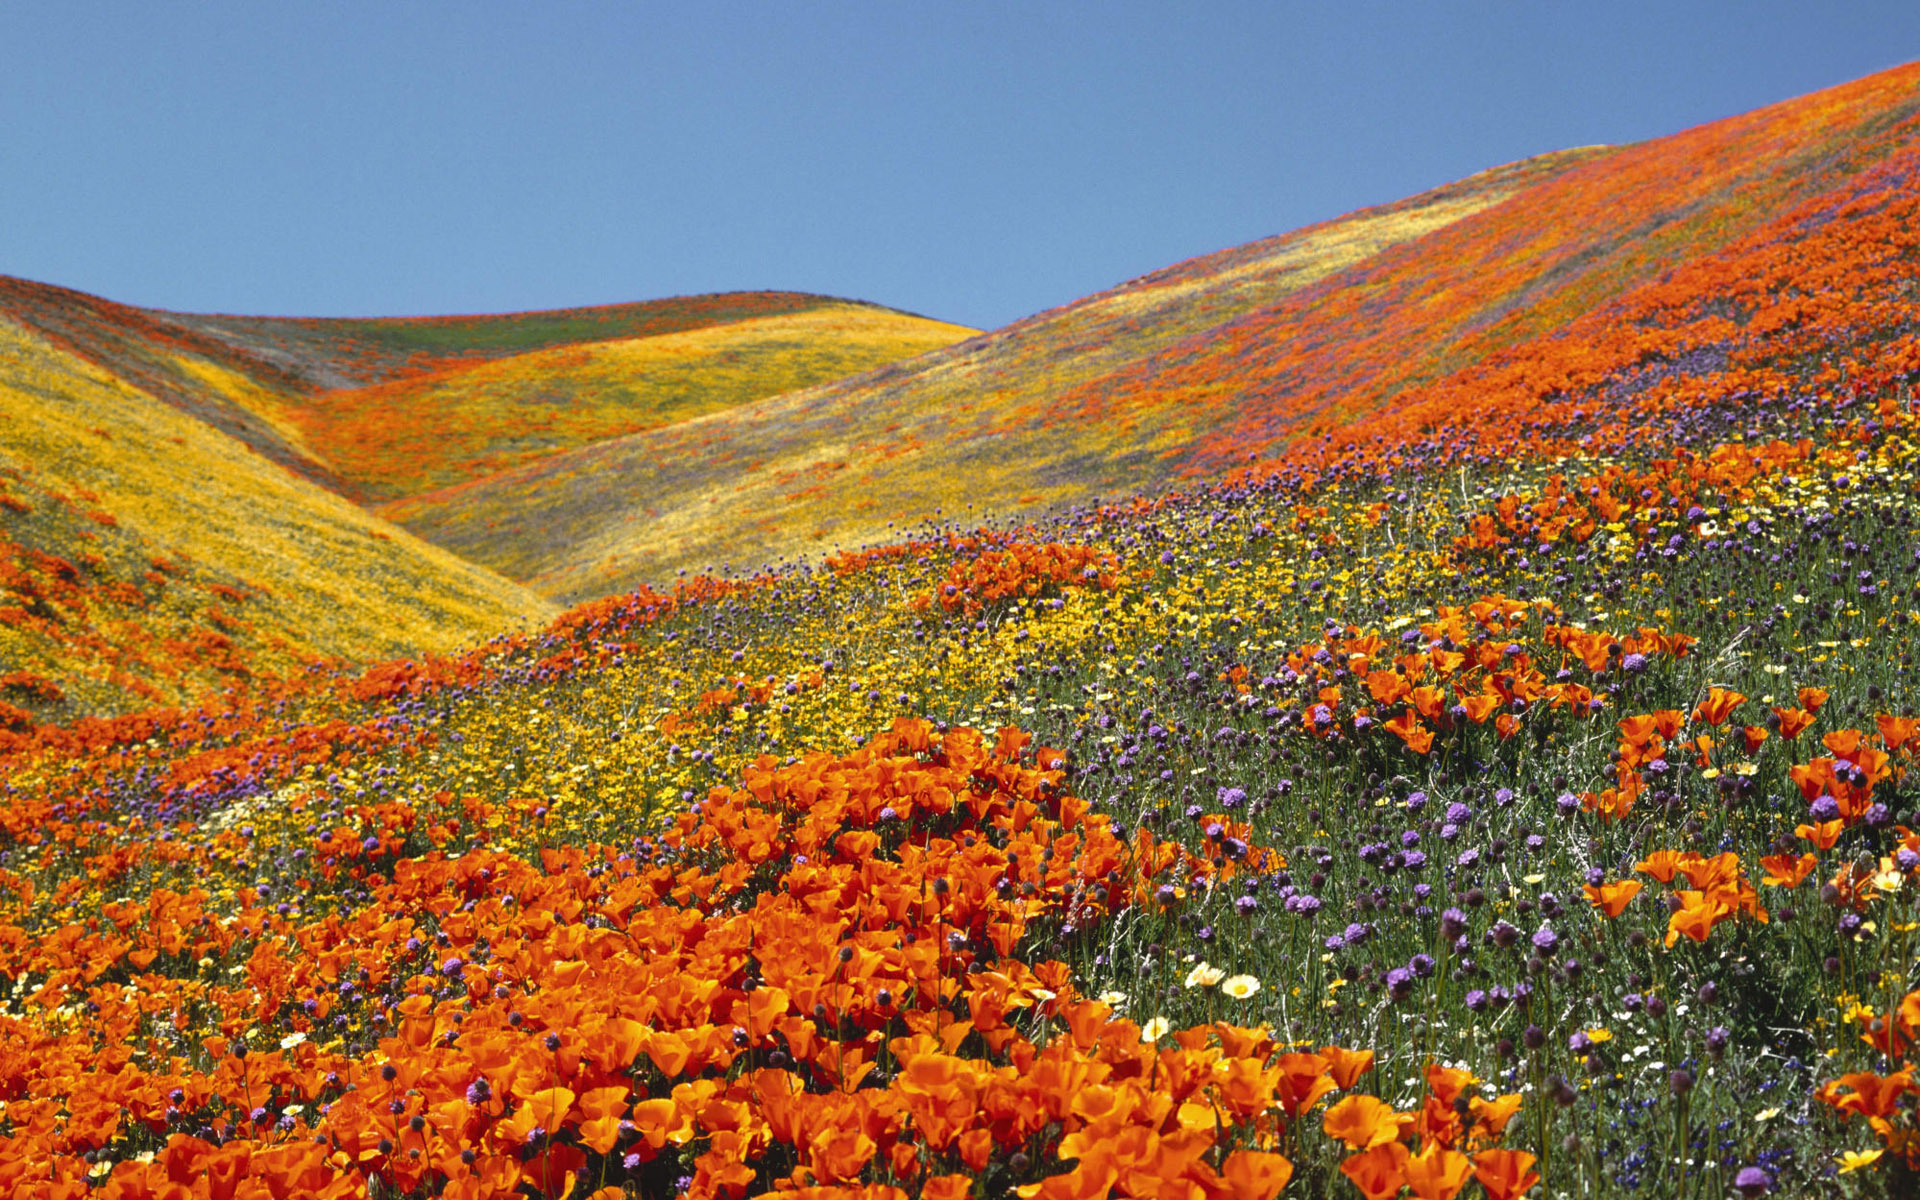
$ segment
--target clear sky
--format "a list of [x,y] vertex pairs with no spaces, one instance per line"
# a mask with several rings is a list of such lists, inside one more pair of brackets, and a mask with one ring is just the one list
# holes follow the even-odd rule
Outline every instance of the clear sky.
[[0,13],[0,271],[72,286],[127,302],[184,310],[309,315],[481,312],[613,302],[717,290],[787,287],[865,299],[988,328],[1189,257],[1401,197],[1499,163],[1568,146],[1645,139],[1920,58],[1920,3],[1556,3],[959,3],[188,3],[21,0]]

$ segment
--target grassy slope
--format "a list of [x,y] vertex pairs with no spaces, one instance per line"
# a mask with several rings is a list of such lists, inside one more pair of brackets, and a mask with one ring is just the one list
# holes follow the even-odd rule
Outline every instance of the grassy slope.
[[1154,446],[1106,444],[1056,472],[1035,471],[1027,442],[1002,442],[986,422],[1011,397],[1047,393],[1097,379],[1155,350],[1273,303],[1395,245],[1476,212],[1579,156],[1566,155],[1495,171],[1412,200],[1199,259],[1180,275],[1164,272],[902,364],[722,414],[554,458],[466,489],[396,505],[388,513],[405,525],[551,594],[582,599],[679,566],[733,558],[742,566],[788,554],[812,555],[834,540],[874,534],[887,523],[969,503],[1004,509],[1063,499],[1117,484]]
[[[200,316],[141,310],[53,286],[0,277],[0,313],[9,347],[0,380],[12,420],[4,451],[16,507],[0,512],[13,558],[0,667],[47,683],[13,689],[38,717],[117,711],[144,702],[175,701],[319,654],[359,661],[449,648],[551,611],[546,601],[306,485],[365,499],[456,483],[492,468],[842,374],[953,341],[968,331],[873,306],[795,293],[733,293],[586,309],[456,318],[318,320]],[[240,613],[216,588],[255,597]],[[394,421],[393,404],[416,410]]]
[[883,537],[890,521],[967,507],[1008,516],[1226,468],[1256,453],[1284,457],[1390,403],[1417,408],[1436,380],[1556,329],[1696,253],[1727,245],[1816,193],[1835,161],[1857,172],[1904,144],[1920,72],[1909,67],[1642,145],[1557,156],[1495,172],[1396,206],[1179,266],[923,359],[908,370],[887,370],[547,460],[470,490],[398,507],[393,515],[421,534],[563,599],[597,595],[680,568],[727,562],[742,567]]
[[388,318],[286,318],[170,313],[148,310],[146,315],[228,345],[237,353],[280,365],[309,391],[347,388],[433,373],[458,366],[577,343],[681,333],[731,322],[802,313],[825,306],[851,303],[813,294],[772,291],[720,293],[605,306],[499,314]]
[[[1920,787],[1916,467],[1920,469],[1920,129],[1866,170],[1840,155],[1802,175],[1806,202],[1555,329],[1420,389],[1412,415],[1374,414],[1355,438],[1229,483],[1060,514],[1019,537],[932,537],[753,582],[708,581],[586,604],[537,635],[176,717],[0,737],[0,978],[10,978],[0,1079],[16,1136],[0,1140],[0,1170],[146,1186],[242,1173],[304,1191],[562,1195],[566,1178],[700,1200],[822,1180],[990,1195],[1064,1175],[1039,1194],[1097,1197],[1165,1175],[1170,1193],[1271,1197],[1253,1178],[1218,1180],[1253,1145],[1286,1154],[1293,1197],[1354,1197],[1334,1105],[1391,1109],[1369,1160],[1393,1197],[1418,1149],[1425,1187],[1518,1150],[1547,1178],[1531,1196],[1723,1197],[1746,1169],[1772,1194],[1857,1199],[1916,1195],[1915,1108],[1898,1074],[1920,1025]],[[1373,1051],[1373,1068],[1332,1087],[1331,1068],[1323,1047]],[[1879,1092],[1893,1150],[1844,1107]],[[1030,732],[982,752],[962,726]],[[1293,1080],[1287,1125],[1275,1125],[1275,1076]]]
[[0,322],[0,420],[5,422],[0,458],[17,504],[3,512],[9,560],[0,662],[54,682],[67,700],[34,708],[42,714],[116,711],[152,701],[180,701],[255,673],[285,670],[301,659],[324,656],[363,661],[450,648],[550,613],[544,600],[423,542],[243,448],[228,436],[9,322]]
[[749,318],[682,332],[563,345],[360,388],[318,392],[293,417],[310,443],[325,447],[331,463],[363,500],[388,501],[464,483],[568,449],[725,410],[742,403],[836,379],[950,344],[975,331],[868,305],[825,304],[793,314]]

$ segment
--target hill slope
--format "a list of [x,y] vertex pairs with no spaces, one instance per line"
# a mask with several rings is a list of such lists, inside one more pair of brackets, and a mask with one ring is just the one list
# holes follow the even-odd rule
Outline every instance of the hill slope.
[[885,370],[546,460],[466,490],[393,506],[388,513],[418,533],[558,597],[584,599],[680,568],[727,562],[743,567],[884,537],[889,521],[967,507],[1009,516],[1223,470],[1258,453],[1284,459],[1362,416],[1397,404],[1500,351],[1538,340],[1697,256],[1728,245],[1914,143],[1920,69],[1906,68],[1641,145],[1549,156],[1477,177],[1406,202],[1190,262],[890,370]]
[[[677,1196],[1207,1198],[1840,1196],[1892,1200],[1920,1194],[1920,675],[1920,407],[1920,151],[1904,91],[1879,80],[1886,111],[1826,140],[1771,217],[1667,251],[1678,265],[1577,313],[1373,407],[1329,397],[1339,433],[1220,481],[1054,513],[1019,529],[940,527],[811,566],[594,600],[530,635],[170,711],[0,733],[0,1178],[60,1195]],[[1559,231],[1577,249],[1621,199],[1596,183]],[[1644,172],[1643,192],[1671,196],[1714,158]],[[1515,204],[1507,244],[1564,262]],[[1328,369],[1384,378],[1392,363],[1363,368],[1334,340]],[[1414,349],[1459,337],[1449,308],[1440,333],[1403,329]],[[1393,275],[1409,315],[1421,281]]]
[[9,429],[0,451],[11,498],[0,516],[10,557],[0,676],[28,680],[11,689],[30,715],[49,718],[183,700],[321,655],[358,662],[448,649],[551,614],[549,602],[315,488],[365,501],[461,482],[505,465],[812,383],[948,343],[971,332],[886,309],[794,293],[743,293],[554,312],[428,319],[318,320],[200,316],[135,309],[66,289],[0,276],[0,390]]
[[681,332],[567,344],[363,387],[318,392],[291,413],[307,443],[322,447],[357,499],[387,502],[477,479],[563,451],[725,410],[750,401],[836,379],[953,343],[975,331],[866,305],[824,304],[793,314],[747,318]]
[[178,702],[319,656],[365,661],[407,654],[442,651],[550,614],[544,600],[427,544],[250,452],[226,435],[6,321],[0,321],[0,423],[0,463],[7,485],[0,663],[53,684],[67,701],[28,706],[41,715],[109,711],[156,701]]

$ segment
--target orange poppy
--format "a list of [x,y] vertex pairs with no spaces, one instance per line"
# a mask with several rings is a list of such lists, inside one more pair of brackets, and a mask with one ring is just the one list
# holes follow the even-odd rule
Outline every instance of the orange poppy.
[[1796,836],[1808,841],[1818,850],[1825,851],[1833,847],[1844,828],[1844,822],[1838,819],[1814,824],[1799,824],[1795,830]]
[[1709,694],[1694,710],[1694,718],[1715,727],[1723,725],[1737,708],[1748,699],[1744,694],[1717,686],[1709,688]]
[[1802,708],[1774,707],[1772,711],[1780,723],[1780,735],[1791,742],[1814,723],[1815,718],[1813,713]]
[[1411,1118],[1397,1112],[1389,1105],[1372,1096],[1357,1094],[1345,1097],[1329,1108],[1323,1118],[1323,1129],[1326,1134],[1345,1143],[1349,1150],[1364,1150],[1390,1142],[1398,1141]]
[[1664,884],[1671,883],[1683,860],[1682,852],[1666,849],[1650,853],[1647,858],[1635,864],[1635,870],[1649,875]]
[[1296,1118],[1313,1107],[1323,1097],[1335,1090],[1336,1084],[1330,1074],[1327,1060],[1316,1054],[1293,1053],[1279,1056],[1274,1065],[1278,1073],[1275,1089],[1276,1097],[1289,1118]]
[[1398,1141],[1378,1145],[1347,1158],[1341,1163],[1340,1170],[1361,1192],[1367,1200],[1393,1200],[1407,1182],[1405,1169],[1411,1155],[1407,1147]]
[[1341,1091],[1351,1091],[1359,1077],[1372,1069],[1375,1057],[1374,1050],[1349,1050],[1334,1046],[1319,1047],[1318,1054],[1329,1063],[1330,1074]]
[[1540,1175],[1532,1169],[1537,1160],[1535,1155],[1522,1150],[1512,1149],[1491,1149],[1480,1152],[1475,1158],[1474,1175],[1486,1191],[1488,1200],[1515,1200],[1540,1181]]
[[1878,714],[1876,718],[1876,724],[1886,748],[1891,751],[1898,751],[1915,737],[1916,731],[1920,729],[1920,720],[1910,717],[1896,717],[1886,714]]
[[1798,689],[1797,698],[1801,707],[1812,713],[1817,713],[1827,700],[1830,693],[1825,689],[1810,686]]
[[1643,884],[1632,879],[1599,885],[1584,885],[1583,890],[1590,902],[1610,919],[1619,917],[1626,907],[1643,888]]
[[1280,1154],[1251,1150],[1239,1150],[1229,1155],[1221,1172],[1222,1178],[1231,1186],[1233,1195],[1244,1200],[1275,1200],[1293,1175],[1292,1163]]
[[1798,856],[1783,854],[1763,857],[1759,860],[1766,873],[1762,881],[1766,885],[1791,889],[1799,886],[1813,870],[1817,863],[1817,856],[1812,853],[1804,853]]
[[1431,1143],[1419,1153],[1410,1157],[1402,1169],[1407,1184],[1420,1200],[1452,1200],[1472,1175],[1472,1160],[1466,1155],[1436,1143]]
[[1697,943],[1704,943],[1715,926],[1733,915],[1735,909],[1722,894],[1682,889],[1678,894],[1682,906],[1671,914],[1664,944],[1671,948],[1682,933]]

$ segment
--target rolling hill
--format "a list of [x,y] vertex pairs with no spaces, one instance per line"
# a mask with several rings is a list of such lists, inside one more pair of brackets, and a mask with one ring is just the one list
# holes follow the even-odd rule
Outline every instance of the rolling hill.
[[9,558],[0,667],[22,721],[114,712],[277,676],[315,657],[358,663],[451,649],[553,615],[552,603],[480,567],[422,542],[359,505],[463,481],[564,449],[815,383],[951,342],[970,331],[881,308],[795,293],[739,293],[594,308],[475,317],[322,320],[204,316],[137,309],[52,285],[0,277],[0,390],[10,431],[0,450],[9,490],[4,520]]
[[[1457,414],[1455,382],[1500,353],[1521,353],[1694,260],[1760,232],[1914,144],[1920,72],[1908,67],[1643,144],[1548,155],[1395,204],[1185,263],[898,366],[556,456],[465,488],[392,505],[385,513],[425,537],[561,599],[584,600],[679,570],[728,563],[740,569],[885,538],[890,523],[943,512],[1011,517],[1225,472],[1255,456],[1290,461],[1373,414]],[[1567,381],[1539,379],[1545,395]]]
[[196,700],[213,691],[283,675],[315,659],[366,661],[451,649],[552,615],[551,604],[502,578],[433,547],[253,452],[220,430],[0,318],[0,478],[5,480],[4,523],[0,525],[0,657],[14,719],[56,719]]
[[[690,1200],[1030,1200],[1807,1196],[1902,1200],[1920,1192],[1920,294],[1920,68],[1907,68],[1652,144],[1537,160],[1395,207],[1197,262],[910,363],[550,458],[584,490],[545,509],[559,543],[591,534],[594,463],[693,488],[701,462],[637,463],[636,450],[720,456],[719,473],[759,471],[727,437],[802,452],[915,413],[943,373],[976,372],[945,416],[957,447],[846,460],[793,498],[741,493],[732,544],[698,511],[659,561],[694,545],[779,545],[753,516],[899,524],[884,542],[754,575],[633,588],[461,650],[276,680],[185,707],[35,724],[47,680],[0,676],[0,1177],[13,1192],[107,1200],[322,1196]],[[449,566],[432,551],[45,337],[4,324],[5,528],[85,551],[8,550],[8,627],[105,655],[137,650],[220,674],[223,648],[88,617],[96,601],[242,621],[276,603],[349,626],[420,574],[452,625]],[[943,503],[1101,480],[1141,490],[1010,521],[909,524],[933,463]],[[267,537],[290,582],[220,579],[177,556],[128,576],[153,539]],[[478,504],[488,478],[422,498]]]

